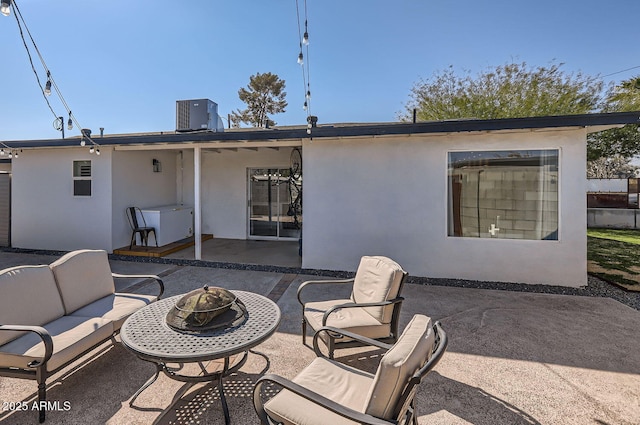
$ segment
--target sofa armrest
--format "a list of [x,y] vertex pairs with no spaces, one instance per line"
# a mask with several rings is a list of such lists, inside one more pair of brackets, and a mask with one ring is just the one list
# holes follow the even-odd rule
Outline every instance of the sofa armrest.
[[160,288],[159,295],[158,293],[157,299],[160,299],[164,292],[164,284],[162,280],[159,276],[155,275],[129,275],[114,273],[112,273],[112,277],[117,278],[141,278],[154,279],[158,284]]
[[297,291],[297,298],[299,303],[304,307],[304,303],[301,298],[303,289],[308,286],[312,285],[325,284],[353,284],[356,278],[351,278],[349,279],[325,280],[312,280],[303,282],[299,287]]
[[309,401],[348,419],[361,424],[378,425],[392,425],[396,422],[391,422],[363,413],[354,410],[340,404],[280,376],[272,374],[267,374],[258,379],[255,385],[253,393],[254,405],[255,410],[260,419],[262,424],[271,424],[260,395],[262,384],[270,383],[277,385],[298,395]]
[[41,339],[44,344],[45,348],[45,352],[42,360],[38,361],[33,361],[26,365],[29,368],[35,368],[42,367],[51,357],[53,353],[53,343],[52,338],[49,333],[46,329],[40,326],[16,325],[0,325],[0,331],[6,330],[9,331],[24,331],[36,333]]

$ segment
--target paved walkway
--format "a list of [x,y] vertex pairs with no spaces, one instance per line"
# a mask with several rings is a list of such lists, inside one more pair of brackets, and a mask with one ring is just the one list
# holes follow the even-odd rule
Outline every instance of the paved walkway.
[[[407,284],[403,294],[406,298],[401,315],[401,328],[418,312],[441,321],[450,338],[449,348],[443,359],[420,387],[416,397],[420,424],[637,424],[640,416],[640,312],[609,298],[589,297]],[[154,372],[153,365],[141,361],[119,344],[94,353],[89,363],[62,372],[49,381],[48,400],[69,403],[70,410],[49,411],[46,424],[222,424],[223,418],[215,385],[199,384],[188,388],[163,376],[138,397],[135,408],[128,407],[129,398]],[[224,380],[233,424],[257,424],[251,398],[253,383],[265,370],[291,378],[314,358],[312,350],[302,344],[300,333],[300,310],[295,294],[300,282],[314,277],[296,274],[120,261],[112,261],[113,271],[123,273],[155,273],[164,275],[167,296],[183,293],[206,284],[261,293],[275,300],[282,310],[282,321],[277,333],[256,349],[240,372]],[[0,378],[0,402],[34,401],[35,382]],[[379,353],[354,349],[337,351],[337,357],[342,361],[372,369]],[[22,263],[39,264],[46,263],[57,257],[0,252],[0,268]],[[0,423],[15,424],[37,423],[37,413],[0,411]],[[142,282],[127,282],[128,289],[143,293],[151,289]],[[326,298],[341,295],[339,290],[322,291],[315,295]],[[181,399],[173,400],[182,390],[187,391]]]

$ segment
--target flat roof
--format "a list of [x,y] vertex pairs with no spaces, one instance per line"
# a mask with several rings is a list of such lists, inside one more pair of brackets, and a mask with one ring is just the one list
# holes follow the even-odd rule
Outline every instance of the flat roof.
[[[277,127],[266,129],[251,128],[243,129],[226,129],[222,132],[208,131],[178,132],[173,131],[163,132],[108,135],[90,135],[93,141],[102,146],[127,145],[175,144],[190,143],[263,141],[302,139],[340,138],[370,136],[473,132],[490,131],[557,128],[596,127],[600,130],[627,124],[640,124],[640,111],[632,112],[608,113],[497,119],[482,120],[478,119],[463,119],[409,123],[404,122],[363,124],[323,124],[313,128],[311,135],[307,134],[307,126],[297,126]],[[62,139],[0,141],[7,148],[74,147],[79,145],[80,135]]]

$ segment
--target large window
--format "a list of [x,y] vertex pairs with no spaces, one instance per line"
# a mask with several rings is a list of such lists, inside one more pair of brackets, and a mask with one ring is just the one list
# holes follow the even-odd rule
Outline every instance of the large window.
[[448,236],[469,237],[541,240],[558,240],[558,166],[559,150],[547,150],[474,151],[458,152],[449,152],[448,157]]

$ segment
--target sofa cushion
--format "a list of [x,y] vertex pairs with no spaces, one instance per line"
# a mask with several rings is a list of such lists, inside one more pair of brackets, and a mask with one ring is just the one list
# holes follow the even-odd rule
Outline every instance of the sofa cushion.
[[75,316],[98,317],[113,322],[114,331],[118,331],[128,316],[139,309],[155,301],[158,297],[151,295],[146,295],[123,293],[115,293],[102,298],[87,305],[73,312],[70,316]]
[[[98,318],[75,316],[64,316],[42,326],[51,334],[53,342],[54,352],[47,365],[47,370],[52,371],[98,343],[107,339],[113,334],[113,327],[110,321]],[[12,367],[25,368],[28,363],[35,360],[40,360],[44,354],[44,345],[35,333],[28,333],[0,347],[0,367]]]
[[[388,337],[391,333],[390,324],[383,324],[378,321],[362,308],[344,308],[336,310],[329,315],[326,325],[349,331],[366,337],[375,339]],[[324,301],[305,303],[304,316],[308,324],[316,331],[322,327],[322,321],[324,313],[331,307],[338,304],[350,303],[353,301],[346,299],[338,300]],[[340,342],[350,341],[350,339],[343,338],[337,341]]]
[[66,314],[69,314],[90,303],[115,292],[115,286],[106,251],[100,250],[77,250],[67,254],[50,264],[60,292]]
[[[372,383],[373,375],[348,366],[322,358],[317,358],[293,379],[294,382],[314,392],[332,400],[344,406],[362,413],[365,406],[367,392]],[[271,417],[287,425],[293,424],[300,425],[352,424],[356,423],[323,408],[287,390],[283,390],[265,403],[265,409]]]
[[[39,266],[22,266],[10,268],[0,271],[0,324],[25,325],[42,325],[52,321],[64,315],[64,309],[53,274],[47,265]],[[0,334],[0,346],[24,334],[23,332],[3,331]]]
[[[355,276],[351,298],[353,302],[362,303],[367,303],[387,301],[397,297],[400,286],[404,273],[403,269],[394,261],[386,257],[378,256],[363,256],[361,260]],[[370,314],[377,320],[383,323],[390,323],[392,318],[393,305],[382,307],[366,307],[366,311]]]
[[366,413],[385,419],[392,419],[395,408],[403,391],[412,375],[422,367],[431,356],[435,342],[435,334],[432,328],[432,323],[429,317],[422,315],[415,315],[409,323],[398,340],[388,352],[382,357],[367,399]]

